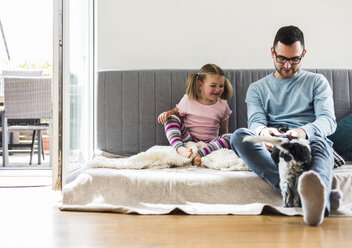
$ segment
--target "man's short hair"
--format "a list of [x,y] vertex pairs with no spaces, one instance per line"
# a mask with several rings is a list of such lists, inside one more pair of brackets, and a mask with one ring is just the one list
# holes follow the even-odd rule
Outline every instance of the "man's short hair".
[[304,49],[304,37],[303,33],[298,27],[291,25],[289,26],[285,26],[280,28],[277,33],[274,40],[273,47],[275,47],[279,41],[284,44],[287,45],[291,45],[299,40]]

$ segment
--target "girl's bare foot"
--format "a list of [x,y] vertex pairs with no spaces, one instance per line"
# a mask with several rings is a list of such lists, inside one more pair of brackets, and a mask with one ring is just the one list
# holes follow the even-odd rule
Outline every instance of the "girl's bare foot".
[[177,153],[178,153],[182,156],[186,158],[190,158],[190,157],[192,154],[192,150],[191,148],[187,148],[183,146],[181,146],[177,149]]
[[201,158],[200,154],[197,154],[193,159],[193,165],[195,166],[199,166],[201,163]]

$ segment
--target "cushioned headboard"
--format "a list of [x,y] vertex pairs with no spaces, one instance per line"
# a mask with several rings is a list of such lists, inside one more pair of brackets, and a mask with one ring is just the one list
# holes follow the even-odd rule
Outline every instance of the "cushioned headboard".
[[[168,145],[162,125],[158,124],[157,119],[158,114],[175,106],[185,93],[185,86],[188,74],[196,72],[198,70],[106,70],[98,72],[97,83],[97,148],[104,151],[124,155],[131,155],[145,150],[154,145]],[[247,126],[247,109],[244,101],[249,84],[272,72],[272,69],[240,69],[238,70],[224,70],[226,76],[234,86],[234,95],[228,102],[233,112],[229,120],[229,131],[232,132],[238,128]],[[316,69],[311,71],[323,74],[329,81],[334,93],[335,113],[338,120],[352,111],[352,70],[334,69]]]

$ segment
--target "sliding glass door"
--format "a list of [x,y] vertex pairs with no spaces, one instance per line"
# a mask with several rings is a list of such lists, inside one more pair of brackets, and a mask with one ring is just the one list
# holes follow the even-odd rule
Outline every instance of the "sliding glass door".
[[[93,146],[93,83],[94,79],[93,56],[93,18],[94,0],[59,0],[58,5],[58,17],[63,19],[58,24],[62,26],[62,35],[58,34],[58,40],[62,42],[61,47],[58,52],[58,56],[62,58],[60,67],[63,73],[58,70],[58,80],[60,85],[57,89],[58,105],[58,131],[59,147],[58,159],[61,163],[62,167],[62,180],[64,185],[66,179],[79,170],[86,161],[92,156]],[[61,60],[57,60],[59,64]]]

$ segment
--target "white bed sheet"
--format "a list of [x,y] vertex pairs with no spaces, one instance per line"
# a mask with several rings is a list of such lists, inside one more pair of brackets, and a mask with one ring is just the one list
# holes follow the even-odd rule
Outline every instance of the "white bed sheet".
[[[226,171],[192,167],[181,167],[179,168],[155,169],[146,169],[140,170],[124,169],[92,168],[84,170],[75,180],[63,187],[63,203],[58,207],[62,210],[91,211],[103,211],[125,213],[152,214],[167,214],[175,210],[180,210],[188,214],[224,214],[257,215],[267,211],[287,215],[302,215],[301,208],[282,208],[281,195],[262,179],[252,172],[244,171]],[[331,210],[331,216],[352,216],[352,165],[346,165],[334,170],[333,188],[341,189],[344,195],[341,208],[337,210]]]

